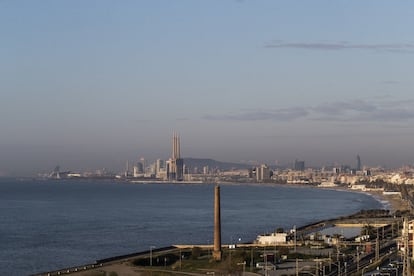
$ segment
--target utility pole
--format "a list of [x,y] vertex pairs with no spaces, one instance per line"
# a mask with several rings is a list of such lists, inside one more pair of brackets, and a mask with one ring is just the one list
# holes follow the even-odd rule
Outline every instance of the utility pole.
[[342,275],[341,274],[341,269],[339,255],[340,257],[339,247],[339,243],[338,241],[337,248],[337,254],[338,270],[338,276]]
[[150,267],[152,267],[152,250],[156,247],[154,246],[150,246]]
[[409,255],[409,251],[408,230],[408,222],[406,218],[404,218],[403,225],[403,236],[404,248],[403,255],[404,253],[403,260],[403,276],[411,276],[411,271]]
[[296,254],[297,248],[297,243],[296,245],[297,241],[297,236],[296,229],[296,225],[294,225],[294,251]]
[[298,264],[298,260],[296,257],[296,276],[299,276],[299,271]]
[[329,274],[332,270],[332,258],[330,250],[329,253]]
[[360,260],[359,251],[359,246],[357,246],[356,250],[357,248],[357,272],[358,272],[360,268],[359,265]]
[[263,254],[265,265],[265,271],[264,269],[265,273],[265,276],[268,276],[267,267],[267,257],[266,248],[266,244],[264,247],[264,254]]
[[254,264],[253,255],[253,245],[251,248],[251,252],[250,267],[250,272],[253,272],[253,262]]
[[336,275],[340,276],[341,274],[341,267],[339,259],[338,260],[338,274]]

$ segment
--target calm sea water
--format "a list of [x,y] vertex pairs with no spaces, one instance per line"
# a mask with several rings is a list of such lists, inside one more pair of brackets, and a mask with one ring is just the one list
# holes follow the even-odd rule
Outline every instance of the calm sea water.
[[[97,259],[147,250],[152,246],[161,247],[176,244],[204,244],[212,242],[213,232],[214,185],[202,185],[174,184],[133,184],[99,181],[45,181],[0,179],[0,275],[25,275],[58,269],[93,262]],[[352,213],[362,209],[383,208],[382,204],[366,194],[298,187],[253,185],[221,185],[222,243],[254,240],[258,234],[269,232],[279,227],[287,229],[324,219]]]

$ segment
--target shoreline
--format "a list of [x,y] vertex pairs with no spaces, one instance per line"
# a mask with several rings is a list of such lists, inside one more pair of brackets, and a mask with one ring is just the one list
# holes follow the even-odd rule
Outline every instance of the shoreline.
[[373,190],[368,190],[364,191],[360,190],[352,190],[346,187],[342,187],[338,186],[339,187],[329,188],[322,188],[316,187],[314,188],[325,189],[330,189],[339,191],[343,191],[355,193],[359,193],[364,194],[370,196],[376,200],[381,203],[385,210],[389,210],[391,213],[395,213],[397,211],[401,211],[410,210],[410,208],[409,204],[404,201],[401,197],[401,195],[385,195],[384,196],[383,191]]
[[[382,205],[383,209],[388,210],[392,213],[394,213],[399,210],[401,211],[410,210],[409,205],[402,199],[400,195],[383,195],[382,191],[368,190],[364,191],[360,190],[354,190],[344,186],[328,187],[320,187],[311,185],[299,184],[273,183],[239,183],[226,182],[222,183],[216,183],[222,185],[239,185],[262,186],[281,186],[291,188],[307,188],[327,190],[331,190],[335,191],[344,192],[364,194],[369,196],[373,198],[377,201]],[[215,183],[204,183],[210,185]]]
[[[390,210],[390,212],[395,212],[396,210],[400,210],[404,203],[400,196],[392,195],[383,195],[382,192],[376,191],[368,191],[352,190],[346,187],[324,188],[306,185],[275,183],[270,183],[270,185],[276,186],[283,186],[291,188],[308,188],[332,190],[340,192],[362,193],[371,197],[381,203],[385,210]],[[92,267],[85,271],[71,270],[75,268],[67,268],[54,271],[38,273],[33,275],[48,275],[48,273],[54,273],[61,270],[63,272],[69,270],[74,274],[79,275],[90,275],[91,269],[109,272],[114,271],[134,273],[128,275],[143,275],[127,264],[128,257],[124,259],[120,259],[110,263],[98,266],[100,263],[98,259],[96,264],[91,264]],[[243,185],[266,186],[270,186],[266,183],[220,183],[220,185]],[[319,221],[315,221],[298,227],[299,228],[303,228],[310,227]],[[338,217],[334,218],[328,218],[323,221],[329,221],[334,219],[338,219]],[[127,254],[127,255],[142,254],[146,252],[136,252],[138,253]],[[86,265],[78,265],[77,269],[84,267]],[[213,185],[217,183],[204,183],[207,185]],[[120,256],[114,256],[113,258],[122,257]],[[170,183],[173,184],[181,184],[179,183]]]
[[[133,276],[131,275],[143,276],[147,275],[148,270],[144,267],[133,266],[130,262],[137,258],[144,257],[150,253],[150,251],[143,251],[119,256],[115,256],[99,260],[96,260],[94,264],[81,265],[48,272],[37,273],[32,276],[44,276],[59,275],[62,273],[72,274],[84,276],[88,276],[95,275],[92,271],[102,272],[106,275],[113,272],[120,273],[119,275],[126,275]],[[297,228],[297,231],[309,231],[321,224],[330,223],[337,221],[349,220],[359,213],[354,213],[346,217],[341,216],[307,224]],[[171,252],[171,250],[180,250],[193,247],[213,247],[213,245],[186,244],[188,245],[172,245],[165,247],[156,249],[151,252],[158,254]],[[178,273],[184,275],[204,275],[204,273],[198,273],[182,271],[170,271],[168,272]],[[256,247],[264,245],[254,244],[252,241],[247,244],[240,244],[236,247],[254,246]],[[222,243],[222,247],[229,246]]]

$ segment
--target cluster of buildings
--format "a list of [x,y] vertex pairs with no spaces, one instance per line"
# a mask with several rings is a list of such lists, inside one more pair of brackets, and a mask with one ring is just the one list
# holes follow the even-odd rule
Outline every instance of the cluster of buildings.
[[286,170],[277,171],[273,172],[272,180],[290,184],[325,184],[329,183],[353,186],[361,183],[371,185],[387,183],[394,184],[405,184],[414,185],[414,167],[406,167],[393,170],[385,170],[382,168],[366,168],[362,170],[348,171],[341,170],[337,168],[329,169],[308,169],[304,171]]
[[296,159],[290,168],[279,168],[263,164],[241,168],[224,169],[217,167],[212,168],[207,165],[199,167],[191,167],[181,156],[180,136],[174,132],[172,139],[172,152],[171,156],[168,160],[158,159],[154,162],[149,163],[143,157],[139,161],[131,164],[127,161],[125,171],[121,174],[110,173],[104,169],[93,173],[86,173],[60,172],[58,167],[47,177],[52,178],[98,177],[107,178],[115,178],[136,181],[160,181],[173,182],[177,181],[217,183],[222,182],[239,182],[278,183],[312,185],[319,185],[328,187],[338,185],[346,185],[358,187],[359,184],[385,183],[414,185],[414,168],[406,166],[398,170],[385,170],[381,168],[370,168],[362,166],[360,156],[356,155],[356,164],[352,167],[347,165],[318,168],[305,168],[305,161]]
[[180,136],[174,133],[172,141],[172,155],[170,159],[166,160],[158,159],[148,167],[146,166],[145,159],[143,158],[133,166],[132,174],[131,174],[128,161],[124,175],[125,178],[129,178],[146,179],[144,178],[156,179],[166,181],[183,181],[185,168],[183,158],[181,158],[180,145]]
[[[79,178],[104,178],[109,179],[113,178],[131,180],[151,180],[168,181],[172,182],[177,181],[184,181],[186,168],[184,164],[184,160],[181,156],[180,143],[180,136],[174,133],[172,140],[172,156],[167,160],[159,159],[152,163],[148,163],[143,157],[139,161],[131,164],[127,160],[125,171],[120,174],[116,174],[105,169],[94,171],[96,172],[90,172],[80,173],[68,171],[61,171],[58,165],[51,173],[38,175],[41,177],[56,179]],[[188,176],[188,169],[187,174]]]

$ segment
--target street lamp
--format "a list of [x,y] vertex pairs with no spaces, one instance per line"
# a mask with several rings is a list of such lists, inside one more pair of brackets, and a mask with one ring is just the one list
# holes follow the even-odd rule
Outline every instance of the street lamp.
[[347,275],[347,262],[344,262],[344,275]]
[[297,236],[296,229],[296,225],[294,225],[294,252],[298,251],[297,250]]
[[156,246],[150,246],[150,267],[152,267],[152,249],[156,248],[154,247]]
[[339,263],[333,263],[331,259],[329,259],[329,269],[330,273],[332,269],[332,265],[333,265],[337,267],[337,275],[340,276],[341,274],[341,264],[339,259],[338,262]]
[[243,272],[242,276],[246,275],[245,274],[245,271],[246,261],[245,261],[241,263],[237,263],[237,265],[243,265]]
[[180,257],[180,264],[179,262],[180,266],[180,271],[182,267],[182,256],[181,247],[179,251]]
[[251,250],[250,254],[251,252],[250,263],[250,272],[253,272],[253,262],[254,264],[253,255],[253,246],[251,246]]

